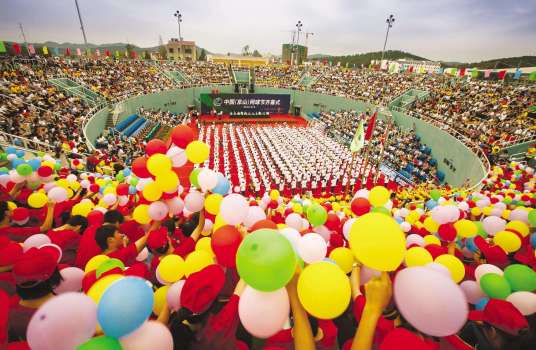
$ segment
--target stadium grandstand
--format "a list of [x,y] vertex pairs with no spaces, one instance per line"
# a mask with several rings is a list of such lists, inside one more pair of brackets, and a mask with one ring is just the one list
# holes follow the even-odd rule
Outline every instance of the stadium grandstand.
[[[173,24],[179,27],[179,38],[142,51],[130,44],[121,49],[94,45],[30,44],[20,26],[24,42],[0,40],[0,349],[64,350],[221,349],[371,350],[375,349],[522,350],[536,347],[536,69],[475,67],[404,57],[371,57],[369,64],[353,64],[331,56],[309,57],[308,39],[320,37],[296,24],[291,43],[283,43],[284,57],[249,52],[248,44],[239,55],[210,53],[181,36],[182,15],[176,11]],[[83,36],[87,40],[79,7],[75,1]],[[395,19],[388,16],[386,41]]]

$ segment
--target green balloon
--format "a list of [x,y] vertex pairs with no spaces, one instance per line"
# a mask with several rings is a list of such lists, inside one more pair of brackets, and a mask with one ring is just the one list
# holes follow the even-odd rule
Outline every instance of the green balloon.
[[373,208],[372,208],[371,212],[382,213],[380,214],[390,215],[390,211],[387,208],[383,207],[375,207]]
[[482,237],[485,238],[489,235],[487,233],[484,229],[483,224],[481,221],[473,221],[474,223],[477,227],[477,234]]
[[77,350],[121,350],[123,349],[120,343],[117,339],[111,337],[105,336],[101,336],[99,337],[93,338],[77,347]]
[[0,160],[7,160],[7,154],[5,153],[0,153]]
[[258,290],[267,292],[274,291],[283,287],[291,280],[295,272],[296,264],[296,255],[289,241],[282,235],[278,231],[270,229],[260,229],[247,236],[242,242],[237,250],[236,259],[236,264],[238,273],[243,280],[250,286]]
[[139,180],[137,177],[133,176],[132,178],[131,176],[130,185],[135,186],[138,184]]
[[506,299],[512,292],[511,288],[507,280],[503,276],[493,273],[488,273],[481,277],[480,282],[480,286],[483,292],[491,298],[500,299]]
[[58,171],[61,169],[61,163],[57,162],[56,162],[54,166],[55,170]]
[[529,213],[528,215],[528,219],[531,226],[536,227],[536,209],[532,209]]
[[189,180],[191,184],[192,185],[197,188],[201,187],[200,186],[198,182],[198,176],[201,171],[201,169],[200,168],[196,168],[191,172],[189,176]]
[[124,263],[120,260],[115,258],[111,258],[107,260],[106,260],[100,264],[96,270],[96,277],[99,278],[102,274],[115,268],[119,268],[122,270],[126,269]]
[[505,204],[510,204],[512,202],[512,198],[508,196],[506,196],[503,201]]
[[123,172],[121,171],[117,174],[116,179],[117,181],[122,182],[124,179],[125,178]]
[[0,172],[7,173],[9,172],[9,169],[6,167],[0,167]]
[[435,201],[437,201],[441,196],[440,192],[438,191],[440,190],[434,189],[430,191],[430,197]]
[[536,289],[536,273],[532,269],[525,265],[519,264],[513,264],[504,269],[504,277],[510,285],[513,291],[526,291],[531,292]]
[[324,224],[327,220],[328,215],[326,209],[322,206],[318,204],[313,204],[306,210],[308,222],[309,221],[313,227],[316,227]]
[[21,164],[17,166],[16,170],[18,174],[22,176],[26,176],[31,175],[31,174],[33,171],[32,167],[28,164]]

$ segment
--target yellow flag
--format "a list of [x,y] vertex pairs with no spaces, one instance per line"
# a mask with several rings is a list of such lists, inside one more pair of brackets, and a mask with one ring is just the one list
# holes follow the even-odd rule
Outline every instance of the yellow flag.
[[48,55],[48,48],[45,46],[43,46],[42,49],[44,55]]

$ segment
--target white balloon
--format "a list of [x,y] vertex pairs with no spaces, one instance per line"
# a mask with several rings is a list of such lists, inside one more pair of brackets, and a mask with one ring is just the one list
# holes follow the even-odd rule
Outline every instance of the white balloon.
[[330,236],[331,236],[331,232],[326,226],[322,225],[321,225],[314,228],[314,232],[318,233],[326,242],[326,243],[329,242]]
[[288,226],[295,229],[299,231],[301,231],[302,225],[302,218],[299,214],[295,213],[291,213],[286,217],[285,222]]
[[247,229],[248,228],[252,227],[258,221],[266,219],[266,214],[262,208],[258,206],[252,206],[250,207],[249,207],[247,216],[244,221],[244,225]]
[[343,234],[346,240],[349,241],[349,236],[351,228],[351,227],[356,220],[356,218],[352,218],[348,220],[347,220],[343,226]]
[[297,251],[300,256],[305,262],[309,264],[323,260],[326,255],[327,251],[327,245],[325,240],[319,234],[315,233],[308,233],[300,238],[298,242],[298,247]]
[[195,192],[191,192],[186,196],[184,201],[186,209],[191,212],[198,212],[203,209],[204,205],[204,197],[201,193],[194,191]]
[[236,225],[242,223],[246,218],[248,214],[249,207],[249,203],[246,198],[239,194],[231,194],[226,196],[225,196],[221,202],[220,209],[220,213],[219,213],[224,221],[225,222],[230,225]]
[[149,253],[148,249],[145,247],[144,247],[137,256],[136,259],[136,261],[141,262],[145,261],[148,257]]
[[213,189],[217,184],[218,180],[217,173],[207,168],[203,168],[199,174],[198,177],[198,182],[201,188],[201,190],[206,191]]
[[477,267],[474,273],[476,281],[479,283],[481,277],[489,273],[494,273],[502,276],[504,273],[500,268],[494,265],[488,264],[482,264],[478,266]]
[[355,194],[353,198],[364,198],[368,199],[369,195],[369,191],[366,189],[359,189]]
[[166,296],[168,307],[173,311],[177,311],[181,308],[180,302],[180,298],[183,286],[184,286],[185,282],[185,280],[179,280],[171,285],[168,290]]
[[506,300],[514,305],[524,316],[528,316],[536,313],[536,294],[531,292],[523,291],[518,291],[509,295]]
[[182,212],[184,208],[184,202],[181,198],[177,197],[172,198],[165,201],[168,206],[169,210],[170,215],[176,215]]
[[279,232],[286,238],[287,238],[293,247],[295,251],[297,251],[298,243],[301,237],[300,233],[298,231],[291,227],[286,227],[279,230]]

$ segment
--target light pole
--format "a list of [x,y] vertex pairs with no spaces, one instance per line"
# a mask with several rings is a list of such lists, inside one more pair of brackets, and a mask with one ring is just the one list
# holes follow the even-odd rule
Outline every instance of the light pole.
[[75,0],[75,3],[79,20],[80,24],[80,28],[82,32],[83,36],[84,42],[85,47],[87,48],[87,40],[85,32],[84,25],[82,20],[80,11],[78,3],[78,0]]
[[177,10],[174,14],[174,15],[177,19],[178,26],[179,42],[180,57],[182,60],[182,41],[181,30],[182,14]]
[[383,48],[382,53],[380,64],[380,69],[383,61],[386,45],[388,39],[389,29],[392,27],[395,20],[394,16],[391,14],[386,20],[387,26],[387,30],[384,44]]
[[303,26],[303,24],[300,19],[296,25],[297,29],[297,38],[296,42],[298,47],[298,50],[296,56],[296,61],[298,64],[300,59],[299,44],[299,38],[302,26]]

